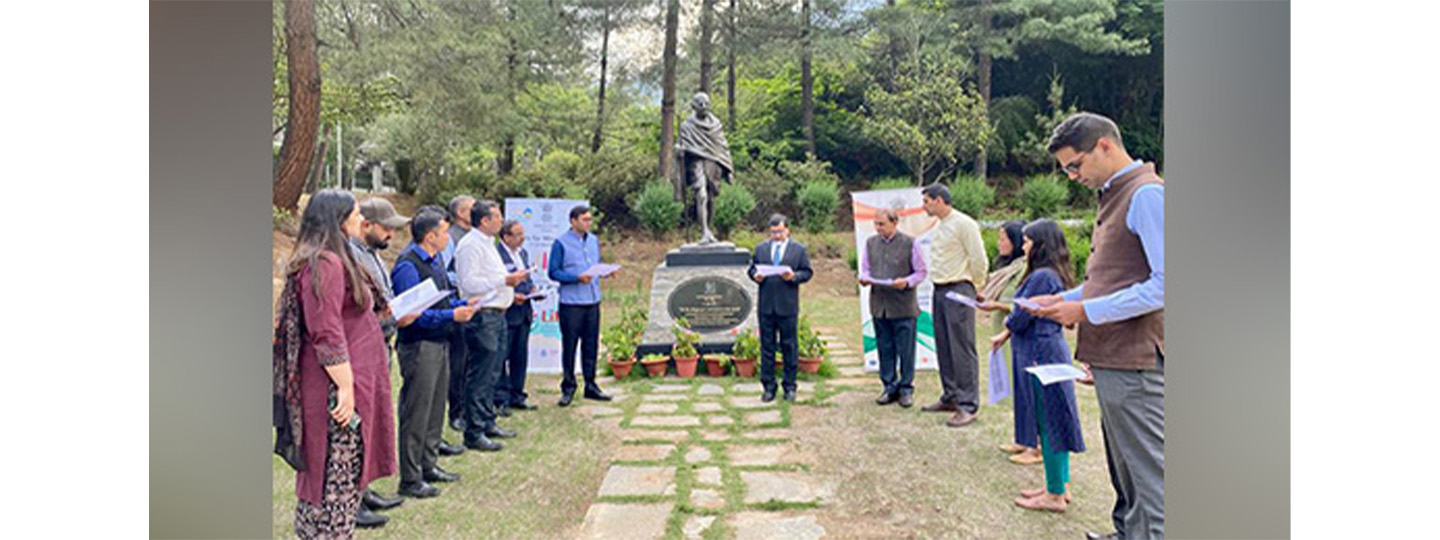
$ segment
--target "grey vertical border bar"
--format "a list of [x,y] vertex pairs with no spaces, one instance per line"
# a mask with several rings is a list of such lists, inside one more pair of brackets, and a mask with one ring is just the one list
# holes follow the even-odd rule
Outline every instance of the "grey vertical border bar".
[[271,536],[270,321],[270,218],[271,3],[262,1],[208,2],[164,1],[149,3],[150,135],[150,271],[149,532],[153,538],[266,538]]
[[1289,260],[1290,206],[1289,2],[1275,1],[1213,2],[1166,2],[1165,40],[1167,243],[1167,383],[1166,533],[1169,538],[1281,538],[1290,536],[1290,436]]

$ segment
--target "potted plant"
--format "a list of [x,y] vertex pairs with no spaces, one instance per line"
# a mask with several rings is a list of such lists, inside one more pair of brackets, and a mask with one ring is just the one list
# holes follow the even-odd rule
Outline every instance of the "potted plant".
[[756,376],[756,364],[760,355],[760,346],[758,335],[753,331],[743,331],[736,336],[733,348],[732,362],[738,376],[747,378]]
[[654,377],[663,377],[668,367],[669,357],[659,354],[650,354],[642,358],[640,362],[645,368],[649,376]]
[[687,321],[682,317],[677,320],[675,325],[671,330],[675,340],[672,346],[671,355],[676,362],[677,374],[682,378],[691,378],[695,375],[699,359],[699,354],[696,348],[700,340],[700,335],[690,329]]
[[802,317],[799,326],[798,336],[799,370],[806,373],[817,374],[826,354],[826,349],[823,341],[810,327],[808,318]]
[[607,361],[610,367],[612,375],[618,380],[623,380],[629,375],[635,363],[634,355],[636,351],[636,345],[635,340],[629,337],[628,329],[620,325],[606,330],[602,338],[607,354]]
[[730,355],[722,354],[707,354],[704,359],[706,366],[708,375],[712,377],[719,377],[724,376],[731,361]]

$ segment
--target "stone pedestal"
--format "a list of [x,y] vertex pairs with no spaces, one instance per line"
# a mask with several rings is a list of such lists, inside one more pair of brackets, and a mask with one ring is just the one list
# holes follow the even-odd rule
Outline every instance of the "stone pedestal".
[[673,343],[672,328],[677,317],[685,317],[695,331],[701,335],[700,353],[730,352],[735,336],[740,332],[756,328],[757,285],[748,278],[749,254],[727,242],[701,246],[687,245],[667,253],[665,262],[655,268],[653,275],[648,325],[636,354],[668,354]]

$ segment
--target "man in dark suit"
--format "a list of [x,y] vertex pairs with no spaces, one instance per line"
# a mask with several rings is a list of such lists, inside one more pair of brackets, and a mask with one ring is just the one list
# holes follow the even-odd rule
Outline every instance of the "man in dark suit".
[[[534,314],[532,303],[526,296],[534,290],[534,278],[528,277],[514,287],[514,302],[506,312],[507,336],[505,358],[494,399],[498,412],[502,416],[510,416],[510,409],[527,410],[536,408],[526,402],[525,381],[528,364],[528,341]],[[497,248],[508,272],[514,272],[530,267],[530,259],[523,247],[525,237],[524,226],[515,220],[507,220],[502,225]]]
[[[775,370],[775,359],[777,340],[784,359],[784,400],[795,401],[796,377],[798,366],[798,343],[797,332],[799,309],[799,285],[812,279],[812,271],[805,246],[789,239],[788,219],[780,214],[773,214],[769,221],[771,239],[756,246],[747,274],[759,284],[758,312],[761,348],[761,378],[764,388],[763,401],[773,401],[776,393]],[[756,265],[789,267],[779,275],[760,276]]]

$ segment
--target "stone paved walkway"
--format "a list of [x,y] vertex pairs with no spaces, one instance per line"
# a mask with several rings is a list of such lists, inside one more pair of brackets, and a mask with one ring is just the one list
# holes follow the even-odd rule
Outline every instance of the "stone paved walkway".
[[580,409],[619,435],[623,445],[613,456],[599,491],[579,533],[579,538],[656,539],[815,539],[827,535],[815,512],[834,500],[836,486],[812,476],[791,432],[790,407],[821,406],[838,391],[874,391],[879,383],[863,372],[861,355],[839,341],[829,329],[817,329],[830,348],[830,361],[841,369],[842,378],[800,382],[796,403],[760,401],[761,385],[754,379],[696,377],[692,379],[669,378],[624,384],[623,396],[606,405],[585,403]]

